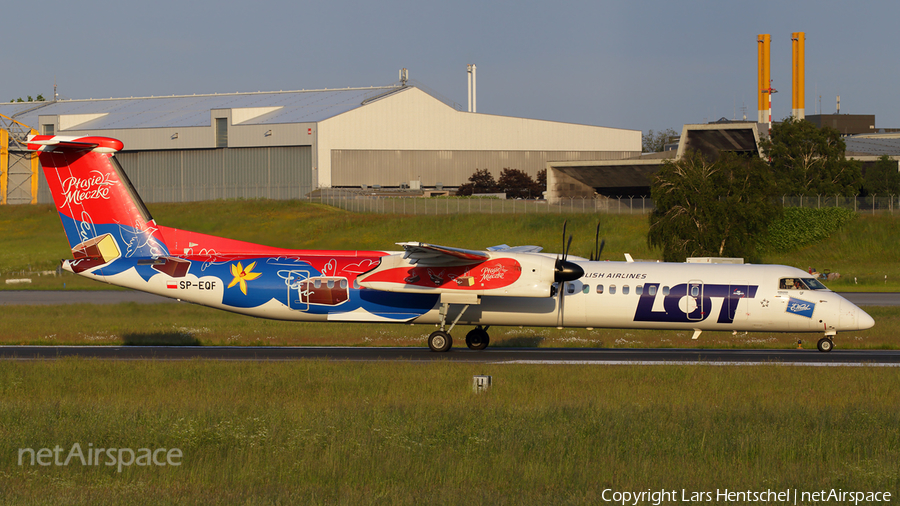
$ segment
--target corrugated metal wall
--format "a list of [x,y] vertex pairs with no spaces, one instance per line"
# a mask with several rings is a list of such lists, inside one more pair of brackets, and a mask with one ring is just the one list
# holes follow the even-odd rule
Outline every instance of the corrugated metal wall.
[[522,170],[533,177],[550,161],[576,161],[613,160],[636,156],[640,152],[622,151],[435,151],[413,150],[332,150],[332,186],[380,185],[386,187],[394,187],[412,180],[421,180],[423,186],[433,186],[437,183],[454,187],[467,182],[469,177],[478,169],[489,169],[496,180],[503,168]]
[[[235,198],[267,198],[280,200],[303,198],[314,189],[312,169],[312,150],[310,146],[238,148],[199,150],[120,152],[116,156],[144,202],[183,202]],[[46,204],[52,201],[45,180],[42,175],[38,201]]]

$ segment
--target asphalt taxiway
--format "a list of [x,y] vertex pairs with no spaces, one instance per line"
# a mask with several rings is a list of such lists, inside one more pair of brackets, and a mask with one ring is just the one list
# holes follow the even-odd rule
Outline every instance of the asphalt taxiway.
[[394,347],[245,347],[215,346],[0,346],[0,359],[27,360],[41,360],[74,357],[119,360],[191,360],[196,359],[250,361],[282,361],[312,359],[342,361],[390,361],[423,362],[444,361],[465,363],[578,364],[610,365],[623,364],[643,364],[749,365],[770,364],[818,366],[858,366],[863,365],[900,367],[900,351],[884,350],[840,350],[824,353],[814,350],[631,349],[537,348],[489,348],[480,352],[457,347],[446,353],[431,352],[428,348]]

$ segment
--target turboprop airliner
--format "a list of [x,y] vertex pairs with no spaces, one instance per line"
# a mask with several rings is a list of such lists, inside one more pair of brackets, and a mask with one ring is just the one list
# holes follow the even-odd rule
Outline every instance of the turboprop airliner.
[[63,269],[91,279],[255,317],[302,321],[431,324],[439,327],[426,341],[433,352],[447,352],[452,346],[451,332],[456,325],[476,326],[466,334],[466,345],[480,351],[489,345],[488,327],[500,325],[596,328],[601,327],[692,331],[694,340],[704,331],[820,332],[819,351],[831,351],[836,333],[871,328],[875,323],[870,316],[802,270],[785,266],[601,261],[573,257],[544,253],[536,246],[502,247],[474,250],[412,242],[397,243],[403,251],[345,251],[281,249],[166,227],[155,222],[113,154],[125,147],[121,141],[107,137],[29,136],[28,148],[37,151],[74,257],[63,261]]

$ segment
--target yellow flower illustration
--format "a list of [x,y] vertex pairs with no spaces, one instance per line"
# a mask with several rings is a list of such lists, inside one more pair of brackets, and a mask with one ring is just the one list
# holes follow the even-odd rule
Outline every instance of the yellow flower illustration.
[[228,286],[229,289],[238,283],[243,294],[247,294],[246,282],[257,278],[262,274],[252,272],[257,262],[250,263],[245,270],[240,261],[236,265],[231,265],[231,272],[234,278]]

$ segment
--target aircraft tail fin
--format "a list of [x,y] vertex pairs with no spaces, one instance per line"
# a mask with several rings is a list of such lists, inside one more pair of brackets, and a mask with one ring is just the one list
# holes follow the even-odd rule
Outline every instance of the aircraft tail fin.
[[29,137],[28,148],[39,152],[40,161],[74,256],[73,268],[78,272],[111,262],[118,258],[155,258],[168,255],[168,248],[158,227],[113,155],[123,147],[123,143],[115,139],[100,137],[76,137],[37,135]]

